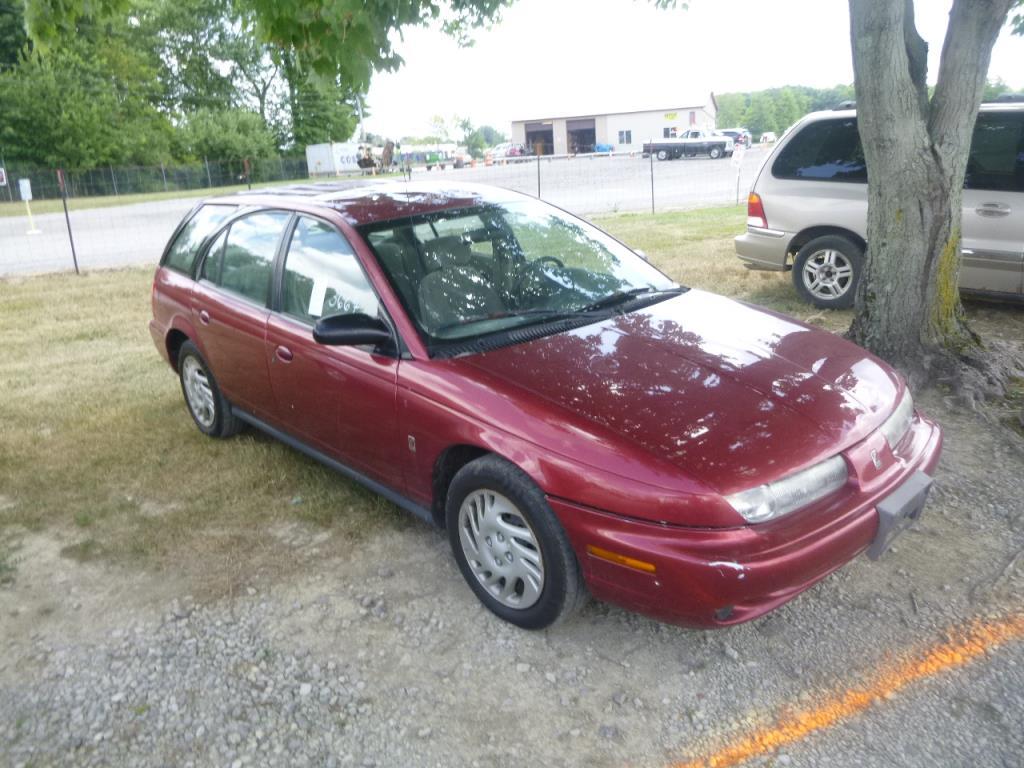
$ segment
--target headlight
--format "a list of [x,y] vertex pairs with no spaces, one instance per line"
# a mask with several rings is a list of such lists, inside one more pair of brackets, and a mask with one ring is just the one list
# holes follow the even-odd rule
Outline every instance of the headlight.
[[900,402],[893,413],[882,425],[879,429],[891,449],[895,448],[910,428],[914,413],[913,399],[907,388]]
[[769,484],[727,496],[726,500],[747,522],[758,523],[777,518],[821,499],[843,486],[848,480],[848,470],[844,459],[838,455],[811,467]]

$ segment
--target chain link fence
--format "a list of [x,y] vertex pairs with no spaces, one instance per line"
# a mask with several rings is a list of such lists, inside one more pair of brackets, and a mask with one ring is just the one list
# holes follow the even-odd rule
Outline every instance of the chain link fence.
[[[171,232],[196,201],[237,185],[270,186],[308,178],[305,158],[276,158],[262,161],[206,162],[192,165],[97,169],[64,173],[66,200],[62,200],[59,175],[56,170],[24,167],[14,163],[7,166],[7,187],[0,186],[0,276],[76,269],[93,269],[156,263]],[[413,167],[409,179],[419,181],[472,182],[500,186],[540,198],[577,214],[590,215],[617,212],[657,212],[742,203],[768,150],[754,148],[730,159],[690,158],[662,161],[636,154],[604,154],[510,158],[486,164],[482,161],[461,168]],[[30,179],[32,200],[28,203],[20,197],[19,179]],[[374,179],[402,185],[404,176],[396,171],[395,176]]]

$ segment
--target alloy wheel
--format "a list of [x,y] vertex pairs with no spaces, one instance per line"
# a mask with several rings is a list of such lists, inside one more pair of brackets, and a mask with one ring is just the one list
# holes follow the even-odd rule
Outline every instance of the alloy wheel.
[[482,489],[467,494],[459,510],[459,538],[462,549],[471,570],[481,585],[502,605],[517,609],[527,609],[539,600],[544,586],[544,564],[537,537],[525,517],[510,499],[492,490]]

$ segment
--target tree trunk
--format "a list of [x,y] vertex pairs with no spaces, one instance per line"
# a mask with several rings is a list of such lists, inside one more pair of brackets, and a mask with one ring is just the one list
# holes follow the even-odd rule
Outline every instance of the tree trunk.
[[868,172],[868,253],[849,336],[918,380],[984,361],[986,356],[977,336],[967,327],[957,288],[960,259],[960,233],[962,190],[971,140],[993,46],[1015,0],[954,0],[934,94],[929,102],[926,82],[927,46],[915,30],[912,0],[850,0],[851,32],[859,128]]

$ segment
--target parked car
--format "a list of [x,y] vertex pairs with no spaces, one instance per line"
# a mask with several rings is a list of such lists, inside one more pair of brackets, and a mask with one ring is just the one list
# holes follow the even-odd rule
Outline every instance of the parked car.
[[512,157],[520,157],[526,155],[526,148],[521,144],[510,142],[502,142],[486,152],[493,159],[502,159]]
[[740,128],[729,128],[716,131],[718,133],[732,138],[736,147],[744,147],[749,148],[751,144],[751,134],[746,129]]
[[904,380],[883,362],[842,338],[752,306],[678,285],[622,244],[580,219],[526,195],[475,185],[381,183],[356,189],[307,186],[214,198],[196,207],[174,233],[154,277],[150,329],[158,351],[178,374],[188,410],[201,433],[226,438],[246,424],[260,429],[445,530],[465,581],[489,610],[520,627],[541,628],[570,613],[587,588],[594,596],[667,621],[707,627],[746,622],[786,602],[865,550],[877,557],[903,525],[920,514],[940,451],[941,429],[916,411]]
[[[854,109],[812,113],[796,124],[776,146],[757,176],[749,196],[747,232],[734,240],[737,253],[749,269],[792,270],[795,287],[804,299],[820,307],[842,308],[852,306],[863,265],[867,231],[867,172]],[[963,194],[961,291],[1005,298],[1024,296],[1024,103],[982,104],[972,141]]]

